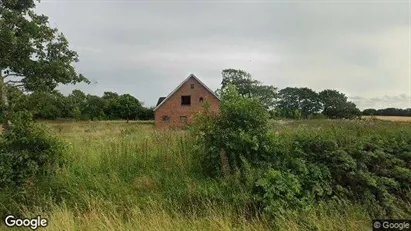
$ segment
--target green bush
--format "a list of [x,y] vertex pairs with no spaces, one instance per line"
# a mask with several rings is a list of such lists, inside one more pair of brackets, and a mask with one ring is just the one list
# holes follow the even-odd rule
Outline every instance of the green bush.
[[257,199],[261,202],[264,207],[266,211],[272,214],[277,214],[283,212],[286,208],[293,209],[298,209],[306,206],[306,202],[304,202],[308,200],[308,195],[304,195],[303,190],[299,177],[291,173],[287,172],[283,172],[276,170],[271,169],[264,174],[263,177],[256,182],[257,189],[260,191],[257,195]]
[[248,162],[254,166],[260,162],[262,162],[268,147],[268,122],[269,114],[265,108],[258,99],[245,97],[241,96],[233,85],[229,85],[228,87],[223,89],[221,93],[221,97],[220,114],[212,114],[205,105],[205,110],[196,118],[196,122],[194,126],[195,136],[198,137],[198,143],[201,148],[201,152],[203,156],[203,166],[208,175],[216,176],[221,175],[226,171],[232,171],[236,169],[242,169],[244,160]]
[[207,109],[197,117],[194,129],[198,141],[199,153],[202,157],[201,162],[208,175],[215,176],[226,175],[228,167],[231,176],[241,180],[227,181],[235,185],[244,183],[246,191],[254,196],[245,197],[244,203],[254,203],[273,216],[288,208],[296,210],[309,210],[316,202],[332,200],[346,200],[367,205],[369,213],[379,217],[411,213],[410,205],[411,197],[411,129],[391,128],[391,124],[381,124],[377,127],[374,122],[344,121],[330,124],[326,121],[319,127],[298,127],[296,132],[291,128],[292,132],[279,134],[274,126],[271,132],[268,128],[268,112],[257,100],[239,95],[235,87],[229,86],[221,91],[221,114],[213,114]]
[[0,187],[21,186],[29,182],[42,175],[48,175],[53,173],[57,166],[62,160],[62,152],[64,147],[63,143],[53,136],[43,127],[33,122],[29,113],[18,113],[13,120],[10,128],[4,131],[0,139]]
[[[380,134],[368,135],[372,130],[365,129],[354,132],[347,130],[337,130],[331,126],[315,134],[312,130],[296,133],[289,137],[272,136],[271,146],[271,158],[270,163],[273,170],[264,175],[256,184],[258,191],[257,195],[264,207],[275,216],[274,208],[280,209],[282,205],[293,206],[299,209],[306,209],[310,207],[307,198],[317,201],[329,200],[337,198],[364,204],[368,207],[369,212],[376,216],[393,216],[393,214],[410,214],[411,190],[410,186],[411,180],[411,131],[394,130]],[[285,199],[278,195],[288,195]]]

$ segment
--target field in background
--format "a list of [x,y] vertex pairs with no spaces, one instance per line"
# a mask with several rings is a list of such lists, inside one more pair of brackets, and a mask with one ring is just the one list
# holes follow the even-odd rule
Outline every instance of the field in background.
[[[272,230],[275,223],[275,230],[369,230],[371,226],[371,219],[361,205],[345,204],[320,204],[310,212],[291,213],[274,220],[264,217],[249,217],[248,209],[243,206],[240,199],[250,194],[240,185],[228,184],[218,180],[205,178],[199,169],[199,162],[192,144],[192,139],[187,132],[180,130],[159,131],[155,129],[153,123],[116,121],[88,122],[43,122],[68,143],[66,154],[68,161],[60,170],[57,176],[51,177],[38,185],[30,187],[26,190],[27,204],[31,209],[19,208],[27,216],[41,214],[49,219],[50,226],[45,230]],[[364,135],[402,127],[402,123],[393,123],[385,121],[313,120],[290,121],[271,121],[271,127],[277,134],[286,136],[298,133],[319,133],[332,126],[348,131],[354,131]],[[4,193],[0,199],[0,207],[4,199]]]
[[375,119],[388,121],[401,122],[411,122],[411,117],[399,116],[364,116],[361,118],[368,119]]

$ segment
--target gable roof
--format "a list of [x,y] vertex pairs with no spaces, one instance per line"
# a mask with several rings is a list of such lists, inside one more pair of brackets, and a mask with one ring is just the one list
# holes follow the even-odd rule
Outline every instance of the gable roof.
[[190,79],[193,78],[199,83],[214,96],[219,100],[220,100],[216,93],[209,88],[202,82],[193,74],[190,74],[183,82],[164,99],[160,102],[160,99],[165,97],[161,97],[159,100],[160,103],[155,107],[154,111],[156,111],[162,105],[175,93]]
[[156,108],[159,104],[163,103],[161,102],[163,101],[167,98],[165,97],[161,97],[158,99],[158,103],[157,101]]

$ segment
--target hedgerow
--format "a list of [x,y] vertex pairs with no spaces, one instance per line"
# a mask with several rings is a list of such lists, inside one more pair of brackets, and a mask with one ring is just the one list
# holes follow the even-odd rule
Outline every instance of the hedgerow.
[[[278,181],[296,182],[292,185],[298,185],[298,191],[289,186],[288,188],[295,196],[288,200],[295,200],[287,204],[300,204],[299,209],[305,209],[311,206],[308,202],[337,199],[346,199],[365,204],[373,216],[391,216],[395,214],[410,214],[411,170],[411,132],[400,131],[390,133],[361,136],[349,132],[338,134],[332,134],[332,127],[318,134],[308,133],[296,133],[293,137],[289,137],[287,143],[293,145],[282,145],[283,149],[273,148],[271,163],[271,169],[257,184],[260,189],[260,197],[272,214],[276,213],[276,197],[272,195],[273,188],[280,187]],[[278,136],[273,144],[280,142],[285,138]],[[273,176],[273,170],[281,173]],[[287,179],[291,176],[293,180]]]
[[[203,164],[204,171],[209,177],[233,176],[238,171],[239,182],[249,182],[248,178],[255,180],[250,189],[249,203],[253,203],[266,213],[275,216],[290,208],[294,210],[310,210],[318,201],[345,200],[365,205],[371,215],[377,217],[398,215],[403,216],[411,215],[411,128],[404,129],[400,126],[393,128],[386,124],[376,126],[374,121],[347,121],[315,128],[298,128],[298,131],[278,133],[274,124],[269,130],[267,111],[256,99],[240,96],[234,86],[228,86],[221,94],[221,114],[211,114],[206,110],[198,116],[194,129]],[[250,172],[259,173],[259,175],[247,176]],[[246,171],[247,167],[259,171]],[[227,165],[231,172],[226,172]]]

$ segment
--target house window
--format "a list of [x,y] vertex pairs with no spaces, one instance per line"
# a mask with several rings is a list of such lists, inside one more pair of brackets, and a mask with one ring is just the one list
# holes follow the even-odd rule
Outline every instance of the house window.
[[165,121],[170,121],[170,117],[166,115],[164,116],[162,116],[162,120]]
[[199,100],[200,103],[204,101],[203,97],[200,97]]
[[180,116],[180,121],[184,123],[188,122],[187,121],[187,116]]
[[190,106],[191,104],[191,96],[182,96],[181,99],[181,105],[186,106]]
[[194,89],[194,84],[191,84],[191,89]]

